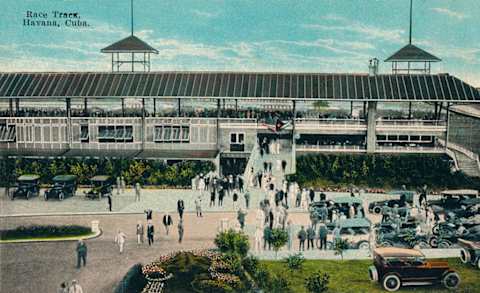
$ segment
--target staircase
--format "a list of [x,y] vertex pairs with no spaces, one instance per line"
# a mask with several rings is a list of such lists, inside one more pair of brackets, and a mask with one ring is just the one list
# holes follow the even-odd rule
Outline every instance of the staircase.
[[467,175],[471,177],[480,177],[480,172],[479,165],[477,159],[473,159],[461,152],[454,150],[456,156],[459,169]]

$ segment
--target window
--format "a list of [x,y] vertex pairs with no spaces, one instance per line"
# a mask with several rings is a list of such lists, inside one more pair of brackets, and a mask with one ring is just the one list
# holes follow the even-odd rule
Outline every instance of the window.
[[388,140],[391,141],[397,141],[398,140],[398,136],[396,135],[388,135]]
[[430,142],[432,141],[432,137],[430,136],[421,136],[421,141],[424,142]]
[[410,136],[410,141],[419,141],[420,140],[420,136]]
[[154,142],[175,143],[190,143],[190,126],[170,125],[162,125],[160,126],[155,126],[154,131]]
[[408,141],[408,135],[400,135],[399,138],[400,141]]
[[243,133],[230,133],[230,151],[234,151],[243,152],[245,148],[244,144],[245,134]]
[[[129,125],[116,125],[114,126],[110,125],[105,126],[98,126],[98,141],[102,143],[107,142],[133,142],[133,126]],[[88,135],[88,127],[86,130]]]
[[0,125],[0,142],[14,142],[16,137],[15,125]]
[[80,142],[89,142],[89,132],[88,125],[80,125]]
[[386,141],[386,138],[388,138],[384,135],[377,135],[377,140],[380,141]]

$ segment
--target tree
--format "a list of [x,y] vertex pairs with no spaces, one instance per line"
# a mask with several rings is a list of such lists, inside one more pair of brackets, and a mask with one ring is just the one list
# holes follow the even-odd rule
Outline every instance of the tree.
[[340,255],[342,260],[343,260],[343,255],[344,251],[348,249],[349,248],[349,244],[347,240],[345,239],[338,239],[335,243],[334,249],[335,251],[335,255]]
[[312,293],[319,293],[326,292],[328,289],[329,279],[329,275],[326,273],[322,273],[321,271],[317,271],[308,276],[305,280],[305,286],[308,291]]
[[271,241],[273,248],[275,252],[275,256],[277,259],[278,250],[286,244],[288,240],[288,233],[286,230],[279,228],[273,228],[271,232]]
[[221,252],[226,253],[236,254],[244,258],[247,254],[249,250],[250,245],[249,244],[248,236],[247,236],[242,232],[237,232],[231,229],[230,230],[222,232],[216,235],[214,242],[217,247]]
[[302,253],[299,253],[291,255],[284,259],[284,261],[288,269],[288,270],[292,271],[301,270],[303,269],[303,265],[305,261],[305,259]]

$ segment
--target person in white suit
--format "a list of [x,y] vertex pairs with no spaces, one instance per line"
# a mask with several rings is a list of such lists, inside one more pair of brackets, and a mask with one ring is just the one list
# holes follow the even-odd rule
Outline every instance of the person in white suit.
[[115,237],[115,244],[116,242],[119,246],[119,250],[120,254],[122,254],[124,250],[124,246],[126,241],[126,237],[127,237],[125,233],[124,233],[119,229],[116,236]]

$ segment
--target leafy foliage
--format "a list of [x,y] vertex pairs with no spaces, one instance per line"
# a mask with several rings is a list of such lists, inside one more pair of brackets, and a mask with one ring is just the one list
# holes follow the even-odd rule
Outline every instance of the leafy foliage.
[[191,184],[191,179],[197,174],[201,173],[205,174],[215,169],[214,163],[207,161],[183,161],[168,165],[163,162],[157,161],[122,159],[91,159],[87,158],[81,159],[72,158],[68,159],[54,159],[4,158],[0,160],[0,174],[7,174],[7,176],[0,176],[0,185],[5,187],[8,182],[11,186],[17,177],[24,174],[36,174],[40,175],[40,183],[50,183],[51,178],[57,175],[70,173],[76,175],[79,179],[79,184],[88,184],[91,177],[101,174],[113,177],[123,176],[127,184],[132,184],[138,182],[143,185],[157,185],[187,187]]
[[286,244],[288,240],[288,233],[286,230],[279,228],[273,228],[270,235],[270,240],[274,250],[277,255],[278,251],[278,250]]
[[330,276],[326,273],[322,273],[321,271],[317,271],[308,276],[305,280],[305,286],[308,291],[312,293],[317,293],[326,292],[328,289],[329,280]]
[[248,252],[249,248],[249,243],[248,236],[241,232],[237,232],[232,229],[224,232],[220,232],[216,237],[214,241],[215,244],[221,252],[225,253],[236,254],[242,257],[242,258],[246,256]]
[[302,253],[298,253],[289,256],[284,259],[284,261],[288,269],[288,270],[293,271],[298,270],[302,270],[303,266],[304,262],[305,264],[305,259]]
[[0,230],[0,239],[5,240],[11,239],[26,238],[32,238],[39,237],[37,238],[52,237],[77,236],[87,235],[91,233],[91,229],[87,227],[75,225],[62,226],[46,225],[34,225],[30,226],[20,226],[14,229],[8,230]]
[[142,273],[142,264],[138,263],[131,267],[120,283],[119,283],[114,292],[117,293],[141,292],[144,287],[146,286],[147,282],[145,278]]
[[451,172],[452,164],[448,157],[441,155],[410,154],[388,155],[376,155],[340,154],[336,155],[328,154],[317,154],[313,155],[302,156],[297,159],[297,172],[292,178],[302,185],[330,185],[337,184],[346,186],[351,184],[375,187],[399,187],[403,185],[414,187],[426,185],[433,188],[480,188],[480,180],[467,177],[462,172]]

